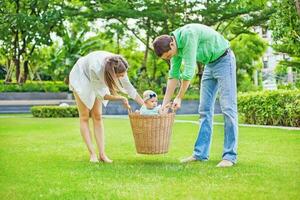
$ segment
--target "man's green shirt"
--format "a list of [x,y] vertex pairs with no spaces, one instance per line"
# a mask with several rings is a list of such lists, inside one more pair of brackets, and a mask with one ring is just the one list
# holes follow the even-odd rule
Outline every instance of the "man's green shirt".
[[[186,80],[190,80],[194,77],[196,67],[198,62],[205,64],[207,64],[215,60],[221,56],[229,47],[229,43],[223,36],[213,29],[207,26],[200,24],[188,24],[175,30],[170,34],[175,37],[177,46],[177,54],[171,58],[171,68],[169,72],[169,78],[181,79]],[[183,73],[181,74],[180,68],[182,63],[184,67]]]

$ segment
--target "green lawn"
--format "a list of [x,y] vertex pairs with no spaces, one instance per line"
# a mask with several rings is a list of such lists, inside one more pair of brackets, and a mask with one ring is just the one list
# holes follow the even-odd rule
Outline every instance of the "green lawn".
[[[177,115],[176,118],[178,120],[187,120],[198,121],[199,119],[199,115]],[[224,121],[223,115],[221,114],[216,114],[218,115],[214,115],[214,122],[223,123]],[[239,116],[239,123],[244,123],[244,120],[242,116],[240,114]]]
[[[239,163],[232,168],[222,169],[214,167],[221,159],[223,140],[223,126],[215,125],[210,162],[198,162],[186,165],[179,164],[178,159],[191,154],[198,127],[197,125],[190,123],[175,123],[170,151],[167,155],[149,156],[136,154],[129,121],[125,119],[104,119],[106,135],[107,153],[114,160],[114,164],[89,164],[86,149],[79,134],[78,119],[38,119],[23,115],[15,117],[0,116],[0,199],[131,199],[269,199],[299,199],[300,195],[300,131],[291,131],[279,129],[240,127],[239,144]],[[191,120],[191,116],[183,117],[178,115],[178,119],[184,119]]]

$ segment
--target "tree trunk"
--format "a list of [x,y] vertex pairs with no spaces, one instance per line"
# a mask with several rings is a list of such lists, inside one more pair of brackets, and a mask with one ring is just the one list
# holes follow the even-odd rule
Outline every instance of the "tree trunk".
[[146,72],[147,70],[147,60],[148,56],[149,44],[149,36],[147,33],[146,47],[143,60],[142,67]]
[[155,77],[157,69],[157,61],[156,56],[152,56],[153,58],[153,70],[152,79],[155,80]]
[[7,72],[5,78],[5,83],[11,83],[12,81],[12,72],[13,68],[12,67],[14,66],[11,66],[11,59],[7,58],[7,61],[6,66]]
[[[14,49],[14,53],[13,58],[16,69],[16,81],[19,82],[20,72],[20,62],[19,45],[19,32],[17,29],[15,32]],[[19,0],[16,0],[16,14],[20,13],[19,12]]]
[[29,67],[28,66],[29,62],[30,61],[26,60],[23,65],[24,69],[24,71],[21,81],[19,82],[24,83],[25,83],[28,77],[29,71]]
[[300,0],[295,0],[295,1],[297,12],[300,18]]
[[[147,69],[147,62],[149,47],[149,42],[150,38],[149,33],[147,30],[146,43],[146,47],[144,55],[143,64],[142,62],[142,67],[141,72],[143,69],[146,73]],[[150,22],[148,18],[147,21],[148,28],[150,28]]]
[[[23,66],[24,71],[20,80],[20,83],[26,83],[28,77],[29,71],[29,60],[25,60]],[[36,44],[34,44],[31,49],[28,55],[29,58],[33,53],[36,45]],[[26,42],[27,41],[23,40],[23,47],[21,53],[25,52],[26,46]]]
[[20,61],[17,57],[15,58],[14,59],[15,66],[16,68],[16,72],[15,77],[16,75],[16,81],[19,82],[20,74]]
[[15,34],[14,46],[14,50],[13,59],[15,65],[16,71],[16,75],[15,73],[16,79],[17,83],[19,81],[20,71],[20,62],[19,47],[19,35],[18,37],[19,32],[17,30]]
[[117,54],[120,54],[120,37],[118,32],[117,35]]

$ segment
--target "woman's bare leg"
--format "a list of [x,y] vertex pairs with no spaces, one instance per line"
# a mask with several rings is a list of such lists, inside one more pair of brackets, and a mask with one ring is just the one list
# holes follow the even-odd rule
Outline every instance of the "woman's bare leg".
[[80,123],[80,131],[83,139],[87,147],[90,154],[90,161],[93,162],[97,162],[97,155],[93,147],[91,136],[89,128],[89,110],[84,104],[76,93],[74,91],[74,94],[75,98],[79,113]]
[[109,163],[113,162],[106,156],[105,152],[104,133],[104,127],[102,117],[102,102],[98,99],[96,99],[96,100],[93,107],[91,111],[92,121],[93,119],[94,133],[96,141],[99,151],[99,160],[101,160],[105,162]]

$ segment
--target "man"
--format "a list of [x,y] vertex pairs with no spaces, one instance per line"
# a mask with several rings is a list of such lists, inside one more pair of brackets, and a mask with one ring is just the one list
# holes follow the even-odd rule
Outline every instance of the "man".
[[[189,24],[175,30],[170,35],[163,35],[156,38],[153,43],[154,50],[159,57],[166,60],[171,60],[171,68],[169,72],[169,79],[167,83],[167,88],[162,107],[170,101],[179,79],[181,82],[179,91],[172,105],[174,109],[180,109],[181,102],[193,76],[198,62],[205,64],[204,70],[201,83],[199,112],[201,117],[200,122],[200,126],[198,136],[195,143],[193,155],[180,161],[186,163],[194,161],[205,161],[209,159],[209,155],[211,142],[211,137],[213,128],[212,124],[214,109],[214,104],[218,90],[220,94],[220,103],[225,123],[224,146],[222,160],[216,167],[231,167],[237,160],[238,124],[237,110],[236,67],[236,63],[234,54],[230,49],[229,42],[220,34],[211,28],[201,24]],[[182,74],[180,70],[182,63],[184,67]]]

